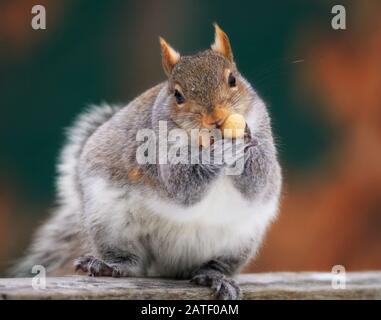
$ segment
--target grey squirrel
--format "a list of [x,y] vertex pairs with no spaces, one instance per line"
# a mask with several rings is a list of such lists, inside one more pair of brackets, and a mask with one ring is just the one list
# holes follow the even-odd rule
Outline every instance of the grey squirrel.
[[[38,231],[28,253],[13,270],[13,275],[30,276],[33,265],[44,265],[48,275],[60,275],[73,273],[75,268],[94,276],[136,277],[170,277],[190,280],[197,285],[212,287],[217,299],[238,299],[240,294],[239,286],[229,277],[237,273],[256,254],[269,224],[277,216],[281,187],[281,170],[278,163],[267,108],[256,92],[237,70],[228,36],[215,24],[215,40],[210,49],[190,56],[181,56],[160,37],[163,67],[168,79],[145,92],[122,108],[105,105],[92,108],[80,116],[68,133],[68,141],[62,152],[58,168],[58,205],[52,216]],[[139,128],[157,129],[159,121],[167,121],[169,127],[187,130],[194,128],[218,129],[229,114],[234,113],[244,116],[249,140],[245,148],[243,171],[238,175],[224,175],[223,164],[138,164],[136,158],[136,151],[139,146],[136,137]]]

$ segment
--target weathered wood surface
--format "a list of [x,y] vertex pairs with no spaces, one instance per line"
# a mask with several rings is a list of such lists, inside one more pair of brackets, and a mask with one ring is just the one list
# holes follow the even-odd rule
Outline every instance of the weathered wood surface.
[[[33,290],[31,278],[6,278],[0,279],[0,299],[137,299],[212,299],[211,290],[192,285],[187,281],[182,281],[147,278],[95,278],[83,276],[56,277],[46,278],[46,289]],[[276,273],[244,274],[235,278],[242,288],[242,299],[381,299],[381,271],[376,272],[346,273],[346,289],[332,289],[332,283],[333,275],[329,273]]]

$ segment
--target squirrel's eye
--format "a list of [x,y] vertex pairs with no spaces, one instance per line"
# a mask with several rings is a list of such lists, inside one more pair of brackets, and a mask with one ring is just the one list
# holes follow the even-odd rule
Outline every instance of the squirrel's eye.
[[236,85],[236,79],[235,77],[231,72],[228,77],[228,83],[230,87],[235,87]]
[[174,91],[174,96],[176,100],[176,103],[178,104],[182,104],[186,101],[185,100],[181,93],[177,90]]

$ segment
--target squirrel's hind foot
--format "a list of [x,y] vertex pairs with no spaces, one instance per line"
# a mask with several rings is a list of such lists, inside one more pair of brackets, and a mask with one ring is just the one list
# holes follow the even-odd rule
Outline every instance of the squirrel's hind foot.
[[75,271],[81,270],[86,273],[90,276],[106,276],[119,277],[124,276],[118,268],[105,262],[104,261],[93,256],[88,255],[86,256],[82,256],[78,258],[74,261],[74,265]]
[[234,280],[227,278],[222,274],[218,272],[208,270],[202,273],[198,274],[191,279],[192,283],[202,286],[206,286],[211,288],[215,295],[216,299],[221,300],[238,300],[240,297],[240,289]]

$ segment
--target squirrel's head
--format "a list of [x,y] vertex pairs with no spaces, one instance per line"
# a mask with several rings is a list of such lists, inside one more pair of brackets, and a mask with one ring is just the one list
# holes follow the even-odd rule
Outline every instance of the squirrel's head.
[[169,45],[161,36],[160,41],[162,53],[162,62],[164,70],[168,77],[169,103],[171,118],[180,127],[184,129],[203,128],[211,129],[218,128],[231,113],[238,113],[244,116],[248,110],[253,96],[253,91],[248,83],[239,73],[233,58],[233,54],[228,36],[215,23],[215,39],[210,49],[190,56],[182,56]]

